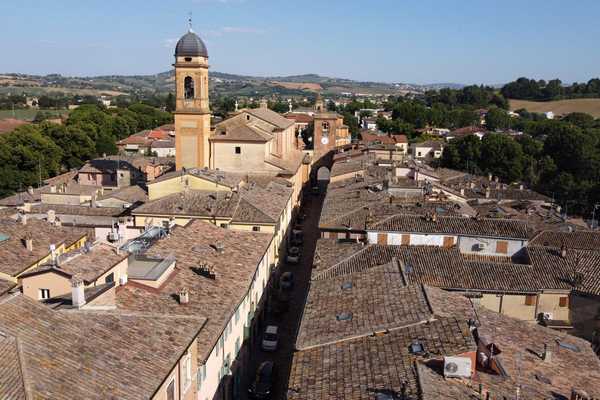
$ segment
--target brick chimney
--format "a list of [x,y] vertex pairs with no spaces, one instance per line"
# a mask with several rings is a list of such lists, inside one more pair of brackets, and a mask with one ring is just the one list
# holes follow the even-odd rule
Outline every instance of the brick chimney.
[[56,220],[55,210],[48,210],[47,213],[47,221],[50,223],[54,224]]
[[24,245],[28,251],[32,252],[33,250],[33,238],[30,236],[28,235],[24,237],[23,242]]
[[72,295],[72,306],[79,308],[83,307],[86,303],[84,289],[84,283],[82,279],[76,276],[71,279]]
[[179,292],[179,303],[183,305],[190,303],[189,302],[189,292],[187,288],[182,288]]

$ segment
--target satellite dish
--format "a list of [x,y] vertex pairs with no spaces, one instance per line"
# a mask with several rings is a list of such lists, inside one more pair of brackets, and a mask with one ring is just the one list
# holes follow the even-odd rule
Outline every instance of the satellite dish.
[[329,139],[327,137],[323,137],[321,140],[321,142],[323,145],[327,145],[329,143]]

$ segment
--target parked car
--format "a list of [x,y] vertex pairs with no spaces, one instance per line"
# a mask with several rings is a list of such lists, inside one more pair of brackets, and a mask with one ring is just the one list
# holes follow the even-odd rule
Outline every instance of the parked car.
[[300,248],[295,246],[293,246],[288,249],[288,253],[286,259],[287,262],[292,264],[296,264],[299,262],[300,258]]
[[303,241],[303,233],[301,229],[293,229],[291,235],[291,244],[295,246],[299,246],[302,245]]
[[271,361],[266,361],[261,363],[257,370],[255,378],[248,390],[250,397],[256,399],[271,399],[271,391],[274,383],[276,371],[275,368],[275,364]]
[[276,351],[278,346],[278,327],[273,325],[268,325],[266,328],[262,338],[261,347],[263,351]]
[[294,276],[292,272],[288,271],[289,272],[284,272],[281,276],[279,281],[279,285],[281,290],[289,290],[293,289],[294,283]]

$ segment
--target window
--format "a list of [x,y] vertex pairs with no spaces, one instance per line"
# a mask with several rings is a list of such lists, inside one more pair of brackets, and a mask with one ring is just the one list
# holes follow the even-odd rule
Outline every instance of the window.
[[206,379],[206,365],[202,365],[199,369],[198,367],[197,376],[197,390],[199,393],[202,384],[205,379]]
[[167,400],[175,400],[175,381],[173,378],[169,384],[166,390],[167,390]]
[[569,299],[568,297],[560,297],[559,300],[559,307],[568,307]]
[[50,290],[48,289],[39,289],[39,298],[40,300],[49,299],[50,297]]
[[496,244],[496,253],[501,254],[508,254],[508,242],[506,241],[497,241]]
[[183,388],[183,392],[186,392],[189,388],[191,384],[192,380],[192,364],[191,357],[192,359],[190,352],[188,351],[183,360],[183,364],[182,368],[183,368],[182,374]]
[[221,222],[220,227],[226,229],[228,228],[228,224],[226,223],[222,223]]
[[235,149],[235,154],[241,154],[241,148],[240,146],[236,146]]
[[114,273],[115,272],[111,273],[105,277],[105,283],[113,283],[114,281]]
[[323,122],[322,125],[322,130],[324,131],[328,131],[330,126],[328,122]]
[[184,78],[184,98],[187,99],[193,99],[195,95],[194,88],[194,82],[192,77],[188,76]]
[[261,228],[260,230],[260,226],[253,226],[252,230],[255,232],[260,232]]
[[536,300],[536,296],[534,295],[526,295],[525,298],[525,305],[530,306],[536,305],[535,304]]
[[421,151],[418,151],[417,153],[417,157],[421,157],[422,155]]
[[183,59],[187,62],[191,62],[192,61],[192,57],[186,57]]

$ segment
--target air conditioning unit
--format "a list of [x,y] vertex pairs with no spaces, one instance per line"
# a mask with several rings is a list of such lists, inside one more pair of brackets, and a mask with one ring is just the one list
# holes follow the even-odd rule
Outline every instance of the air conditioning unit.
[[544,314],[543,312],[544,319],[547,320],[552,320],[553,318],[553,314],[551,313],[545,312]]
[[475,249],[478,251],[483,251],[487,249],[487,244],[485,243],[479,243],[475,244]]
[[472,362],[471,358],[465,357],[444,357],[444,377],[462,377],[467,378],[471,377],[472,367]]

